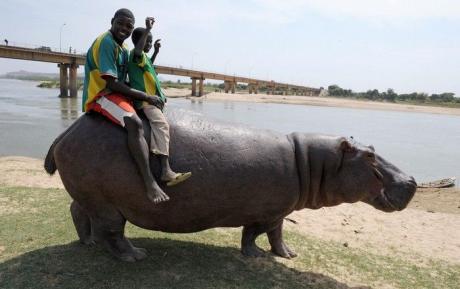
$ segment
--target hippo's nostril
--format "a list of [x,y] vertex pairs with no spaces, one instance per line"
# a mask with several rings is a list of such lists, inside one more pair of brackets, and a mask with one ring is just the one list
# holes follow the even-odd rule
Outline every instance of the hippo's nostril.
[[414,177],[411,176],[409,182],[416,187],[417,187],[417,184],[414,178]]

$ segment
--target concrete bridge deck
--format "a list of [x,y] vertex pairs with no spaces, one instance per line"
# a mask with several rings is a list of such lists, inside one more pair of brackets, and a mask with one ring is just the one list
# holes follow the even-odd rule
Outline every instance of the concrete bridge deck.
[[[190,77],[192,81],[192,96],[203,96],[203,84],[205,79],[219,80],[224,81],[225,87],[225,92],[235,92],[237,83],[246,83],[249,89],[249,93],[257,93],[260,87],[266,87],[270,93],[275,93],[275,90],[281,90],[284,94],[292,93],[304,95],[319,95],[320,89],[310,87],[257,79],[238,76],[234,76],[216,73],[179,68],[155,65],[156,72],[161,74]],[[86,56],[81,54],[55,52],[46,47],[30,48],[15,46],[0,45],[0,58],[6,58],[45,62],[56,63],[60,69],[60,82],[61,92],[60,97],[67,97],[70,89],[70,97],[76,97],[77,93],[77,66],[85,64]],[[199,81],[198,94],[197,93],[197,81]]]

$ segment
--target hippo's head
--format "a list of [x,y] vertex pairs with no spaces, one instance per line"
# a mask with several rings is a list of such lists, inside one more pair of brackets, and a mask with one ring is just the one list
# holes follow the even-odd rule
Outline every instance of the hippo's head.
[[[296,146],[296,157],[302,186],[307,195],[303,201],[303,207],[312,208],[337,205],[341,203],[351,203],[359,201],[365,202],[382,211],[389,212],[404,209],[412,198],[417,186],[414,178],[405,174],[395,166],[388,162],[377,154],[372,146],[365,146],[356,142],[352,139],[348,139],[341,137],[310,135],[300,137],[293,134],[293,139]],[[299,154],[307,157],[299,159]],[[304,163],[299,166],[299,161]]]

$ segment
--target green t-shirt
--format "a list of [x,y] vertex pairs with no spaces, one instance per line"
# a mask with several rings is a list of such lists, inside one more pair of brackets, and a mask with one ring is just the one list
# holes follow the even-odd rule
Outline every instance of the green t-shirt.
[[[150,95],[155,95],[161,98],[163,102],[166,102],[166,98],[161,89],[161,85],[151,61],[143,51],[141,56],[137,63],[134,59],[134,50],[131,50],[129,57],[128,67],[128,71],[130,86],[135,89],[142,91]],[[135,100],[134,104],[137,109],[141,108],[148,103],[147,102],[139,101]]]
[[119,81],[122,82],[126,81],[128,57],[129,53],[126,47],[118,45],[113,38],[112,34],[108,31],[100,35],[93,43],[89,49],[86,56],[85,71],[85,78],[84,83],[82,105],[83,103],[83,111],[86,111],[89,104],[97,99],[101,94],[108,93],[108,89],[106,87],[106,82],[104,78],[108,76],[115,78]]

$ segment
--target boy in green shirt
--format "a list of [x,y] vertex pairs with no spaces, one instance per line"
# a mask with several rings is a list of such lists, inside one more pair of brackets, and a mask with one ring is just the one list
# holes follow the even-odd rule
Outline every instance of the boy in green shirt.
[[160,84],[153,66],[153,62],[159,50],[160,46],[159,40],[155,41],[155,51],[150,60],[145,53],[148,53],[152,47],[152,35],[150,32],[153,26],[154,20],[152,17],[146,17],[146,28],[137,28],[133,31],[132,38],[135,48],[130,52],[128,64],[128,71],[130,86],[135,89],[157,97],[161,100],[161,104],[153,105],[145,101],[134,100],[134,104],[135,108],[143,111],[149,121],[151,129],[150,150],[153,154],[159,156],[161,164],[162,170],[160,179],[169,186],[177,184],[187,179],[191,176],[191,172],[183,173],[175,173],[171,168],[169,164],[169,125],[162,111],[166,98],[161,90]]

